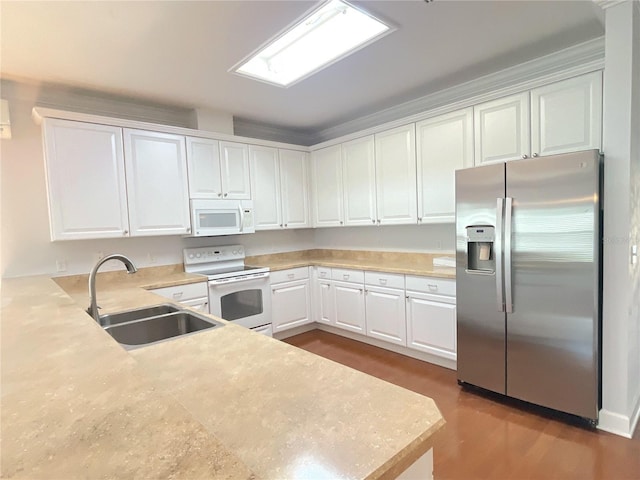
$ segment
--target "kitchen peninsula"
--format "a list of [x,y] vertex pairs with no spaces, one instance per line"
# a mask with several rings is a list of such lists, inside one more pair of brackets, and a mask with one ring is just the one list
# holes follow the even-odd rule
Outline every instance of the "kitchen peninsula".
[[[432,436],[445,424],[433,400],[232,324],[127,353],[84,312],[86,297],[79,291],[69,294],[48,277],[27,277],[2,281],[2,476],[9,478],[131,478],[291,478],[326,477],[355,478],[394,478],[417,461],[430,460]],[[105,313],[167,301],[136,285],[135,274],[122,281],[99,283],[98,299]],[[173,284],[198,281],[198,277],[174,273]],[[163,286],[143,273],[138,280],[146,285]]]

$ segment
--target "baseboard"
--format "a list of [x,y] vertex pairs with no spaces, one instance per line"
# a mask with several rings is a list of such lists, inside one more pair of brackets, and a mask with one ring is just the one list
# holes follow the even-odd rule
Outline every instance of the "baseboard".
[[631,417],[617,413],[604,409],[600,409],[598,424],[597,428],[601,430],[627,438],[632,438],[633,433],[638,422],[640,414],[640,402],[638,402]]
[[284,331],[278,332],[273,332],[273,338],[280,340],[283,340],[287,338],[307,332],[318,328],[316,322],[307,324],[292,328]]
[[457,362],[454,360],[447,359],[426,353],[414,350],[398,345],[391,344],[384,341],[372,338],[353,332],[345,330],[328,325],[315,323],[315,328],[321,330],[374,346],[413,358],[447,368],[453,370],[457,370]]

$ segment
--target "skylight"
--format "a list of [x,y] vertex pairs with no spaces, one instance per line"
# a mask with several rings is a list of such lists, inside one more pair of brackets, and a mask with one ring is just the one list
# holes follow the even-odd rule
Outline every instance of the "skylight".
[[365,12],[354,7],[340,0],[329,0],[301,20],[277,36],[232,69],[236,73],[283,87],[287,87],[301,80],[360,49],[394,30],[389,26]]

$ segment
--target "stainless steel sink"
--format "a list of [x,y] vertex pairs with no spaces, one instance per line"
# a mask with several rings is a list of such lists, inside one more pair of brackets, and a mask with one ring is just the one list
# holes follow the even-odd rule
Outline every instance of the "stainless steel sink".
[[113,325],[154,317],[183,310],[175,305],[169,304],[162,304],[158,305],[136,309],[110,314],[100,316],[100,322],[101,326],[106,327]]
[[153,316],[114,323],[103,327],[107,332],[127,350],[138,348],[206,330],[220,327],[224,325],[214,320],[185,309],[180,309],[172,305],[161,305],[159,306],[114,314],[115,320],[126,318],[129,314],[135,317],[145,310],[149,312],[162,312],[158,307],[171,307],[171,311]]

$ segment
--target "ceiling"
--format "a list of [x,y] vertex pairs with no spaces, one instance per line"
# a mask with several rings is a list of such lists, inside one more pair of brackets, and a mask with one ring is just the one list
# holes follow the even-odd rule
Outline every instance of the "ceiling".
[[206,108],[226,112],[245,120],[309,132],[348,121],[441,89],[603,35],[603,10],[591,1],[467,1],[437,0],[429,4],[423,1],[355,1],[351,2],[398,27],[397,31],[286,90],[228,73],[230,68],[279,31],[319,3],[314,1],[175,1],[131,2],[109,1],[36,2],[0,0],[0,71],[2,78],[59,84],[188,108]]

